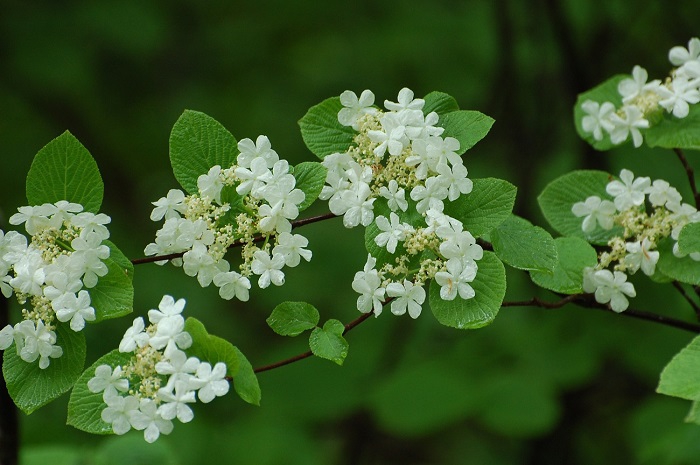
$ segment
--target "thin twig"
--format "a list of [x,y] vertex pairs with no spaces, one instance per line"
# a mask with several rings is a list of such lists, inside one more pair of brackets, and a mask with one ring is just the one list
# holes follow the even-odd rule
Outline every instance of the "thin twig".
[[674,148],[673,150],[676,154],[681,162],[686,172],[688,179],[694,198],[696,208],[700,208],[700,195],[698,192],[695,180],[694,171],[688,162],[685,156],[683,151],[679,148]]
[[673,281],[672,284],[686,300],[691,306],[694,310],[697,317],[700,321],[700,307],[688,294],[682,286],[678,281]]

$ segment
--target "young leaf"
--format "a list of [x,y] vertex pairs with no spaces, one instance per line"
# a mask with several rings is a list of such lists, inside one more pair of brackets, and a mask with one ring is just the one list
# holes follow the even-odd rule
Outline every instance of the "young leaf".
[[112,426],[101,419],[101,412],[106,406],[103,397],[103,392],[94,393],[89,390],[87,384],[95,375],[96,368],[101,365],[109,365],[113,369],[118,366],[124,367],[134,355],[130,353],[123,353],[116,349],[101,357],[80,375],[71,393],[68,405],[68,413],[67,424],[86,432],[94,434],[113,434]]
[[346,152],[351,144],[356,133],[351,127],[341,125],[338,120],[338,111],[343,108],[339,97],[332,97],[312,107],[298,122],[301,130],[302,138],[308,149],[322,160],[326,156],[337,152],[341,153]]
[[621,234],[623,230],[619,227],[615,227],[608,231],[604,230],[599,226],[590,234],[584,233],[582,229],[583,217],[576,217],[571,210],[575,203],[584,202],[589,196],[597,196],[605,200],[613,201],[606,191],[606,186],[613,176],[601,171],[593,171],[579,170],[571,172],[560,177],[548,184],[538,198],[538,202],[545,217],[552,227],[561,234],[567,236],[581,237],[594,244],[606,244],[610,238]]
[[677,257],[673,254],[673,241],[667,238],[661,241],[658,247],[659,255],[659,259],[657,265],[658,270],[667,276],[672,278],[677,281],[697,286],[700,285],[700,262],[694,260],[689,256],[681,258]]
[[26,192],[29,205],[40,205],[64,200],[81,204],[87,212],[98,213],[103,199],[104,186],[99,170],[95,161],[88,151],[70,132],[66,131],[50,142],[38,152],[34,159],[27,175]]
[[134,272],[134,266],[112,242],[104,241],[110,249],[110,257],[104,261],[108,268],[108,274],[99,278],[97,285],[89,290],[92,305],[96,314],[96,322],[122,316],[132,312],[134,292],[132,281]]
[[198,194],[197,180],[200,175],[207,174],[210,168],[216,165],[227,168],[233,165],[238,155],[237,141],[231,133],[213,118],[201,112],[186,110],[175,123],[171,132],[169,142],[171,163],[175,177],[182,187],[190,194]]
[[309,339],[309,343],[312,353],[318,357],[333,361],[338,365],[342,365],[348,353],[349,346],[343,335],[345,328],[341,322],[332,318],[326,322],[322,328],[318,327],[313,330]]
[[700,131],[697,130],[700,125],[700,107],[691,104],[689,114],[684,118],[676,118],[676,117],[664,112],[664,116],[659,123],[651,126],[645,133],[645,140],[650,147],[674,148],[700,150]]
[[465,228],[475,237],[479,237],[489,232],[505,221],[511,214],[514,205],[517,188],[505,180],[491,178],[473,179],[473,189],[471,193],[460,197],[453,202],[446,202],[444,209],[445,213],[463,222]]
[[239,368],[237,373],[233,378],[233,382],[234,388],[237,393],[244,401],[253,405],[259,406],[261,399],[261,393],[257,377],[252,366],[245,356],[238,348],[234,347],[234,350],[239,361]]
[[82,332],[73,332],[67,323],[57,323],[56,332],[57,343],[63,350],[62,356],[58,358],[51,358],[49,366],[45,369],[39,368],[39,361],[28,363],[21,359],[17,353],[15,344],[3,352],[3,373],[7,386],[8,392],[19,409],[28,414],[52,401],[71,388],[82,372],[86,355],[86,346],[85,337]]
[[504,266],[494,253],[486,251],[482,259],[477,261],[478,267],[477,275],[471,285],[475,292],[475,296],[467,300],[462,299],[458,296],[453,300],[443,300],[440,296],[440,287],[434,279],[430,282],[429,297],[430,307],[437,320],[443,325],[460,329],[475,329],[488,325],[495,319],[505,295],[506,285],[506,279]]
[[512,215],[490,233],[490,238],[496,254],[503,262],[515,268],[525,270],[535,270],[552,272],[557,263],[557,250],[554,240],[548,232],[541,228],[532,225],[528,220]]
[[433,111],[441,115],[459,110],[459,106],[456,100],[448,94],[442,92],[434,91],[424,96],[425,104],[422,111],[426,116]]
[[319,196],[325,183],[327,173],[327,169],[320,163],[316,162],[302,162],[294,167],[293,174],[296,180],[296,187],[304,192],[305,196],[304,201],[297,206],[300,212],[309,207]]
[[305,331],[313,328],[318,324],[320,316],[318,310],[312,305],[305,302],[283,302],[275,307],[270,316],[265,320],[272,330],[276,333],[283,336],[296,336]]
[[678,244],[679,252],[685,254],[696,253],[700,252],[700,223],[692,223],[683,227],[678,238]]
[[582,286],[583,278],[583,268],[596,266],[597,262],[597,253],[590,244],[581,238],[573,237],[561,237],[554,240],[557,250],[557,263],[552,273],[539,271],[531,271],[530,275],[533,282],[539,286],[552,291],[565,294],[575,294],[583,292]]
[[194,356],[213,365],[219,362],[225,362],[227,370],[227,376],[235,376],[238,372],[241,361],[235,348],[231,343],[222,338],[209,334],[203,324],[198,320],[192,317],[188,317],[185,323],[185,329],[190,335],[193,341],[191,346],[185,351],[188,356]]
[[657,388],[657,392],[667,395],[695,401],[700,400],[700,370],[697,369],[700,364],[700,335],[691,341],[687,346],[677,353],[661,372],[659,384]]
[[602,151],[609,150],[617,145],[612,143],[608,134],[604,132],[603,138],[600,142],[595,140],[592,133],[585,132],[582,127],[582,121],[586,114],[582,108],[582,104],[589,100],[599,103],[601,105],[605,102],[611,102],[618,109],[622,104],[622,98],[617,89],[619,82],[631,76],[628,75],[616,75],[590,90],[579,95],[574,108],[574,120],[576,129],[579,136],[586,141],[596,149]]
[[494,122],[494,119],[477,111],[457,110],[440,116],[438,126],[446,128],[441,137],[455,137],[460,143],[459,155],[468,150],[487,135]]

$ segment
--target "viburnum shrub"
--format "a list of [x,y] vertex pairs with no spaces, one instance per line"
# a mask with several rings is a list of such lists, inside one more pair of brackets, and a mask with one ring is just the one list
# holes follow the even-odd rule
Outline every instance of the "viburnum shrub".
[[[512,213],[517,188],[505,180],[472,176],[462,155],[488,134],[494,120],[476,111],[461,110],[453,97],[437,91],[418,99],[408,87],[379,106],[372,91],[346,91],[311,108],[299,122],[304,143],[318,160],[291,165],[264,134],[238,140],[212,117],[189,109],[175,122],[170,139],[170,163],[181,189],[171,189],[155,202],[150,218],[159,225],[152,242],[144,245],[144,258],[127,259],[109,239],[110,216],[100,211],[104,188],[96,162],[85,148],[67,131],[38,152],[27,176],[27,204],[8,220],[26,231],[0,231],[0,292],[22,305],[21,320],[0,328],[4,378],[10,395],[20,409],[29,414],[71,389],[67,423],[85,432],[123,434],[134,428],[150,443],[194,418],[197,402],[209,403],[233,390],[245,401],[258,406],[261,396],[256,374],[314,355],[342,365],[349,352],[345,333],[372,316],[426,318],[425,305],[442,325],[460,329],[476,329],[490,324],[504,306],[560,307],[570,303],[603,309],[699,332],[698,324],[629,308],[640,282],[627,279],[638,272],[659,283],[672,283],[700,316],[700,309],[685,288],[700,294],[700,197],[683,150],[700,148],[700,39],[691,39],[687,49],[675,46],[668,55],[674,67],[667,78],[648,82],[646,70],[636,66],[631,76],[616,76],[580,96],[573,111],[579,135],[597,149],[606,150],[626,142],[673,149],[684,167],[695,199],[687,203],[670,183],[624,169],[616,176],[600,171],[573,171],[551,182],[538,198],[542,212],[560,238]],[[328,284],[353,288],[359,317],[346,324],[304,302],[280,302],[266,320],[278,335],[295,336],[308,332],[309,352],[256,369],[232,342],[211,335],[198,319],[183,316],[187,298],[164,285],[161,301],[148,308],[133,309],[133,266],[175,265],[205,288],[214,285],[222,299],[247,302],[260,289],[283,285],[292,268],[313,260],[313,246],[303,233],[303,225],[342,216],[342,228],[364,228],[364,264],[351,282]],[[660,377],[659,392],[700,401],[700,382],[695,382],[699,338],[673,358]],[[84,332],[104,320],[137,313],[126,322],[120,345],[85,370],[86,345]],[[553,298],[504,303],[507,266],[526,272],[534,284],[552,292]],[[302,213],[315,202],[327,202],[329,213],[309,218]],[[695,403],[688,419],[700,423]]]

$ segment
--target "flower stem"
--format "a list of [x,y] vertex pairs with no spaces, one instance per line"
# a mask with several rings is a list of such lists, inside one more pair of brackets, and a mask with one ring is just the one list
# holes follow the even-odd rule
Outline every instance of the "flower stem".
[[683,151],[679,148],[674,148],[673,150],[681,162],[686,172],[688,179],[694,198],[696,208],[700,208],[700,195],[698,192],[695,180],[694,171],[688,162],[685,156]]

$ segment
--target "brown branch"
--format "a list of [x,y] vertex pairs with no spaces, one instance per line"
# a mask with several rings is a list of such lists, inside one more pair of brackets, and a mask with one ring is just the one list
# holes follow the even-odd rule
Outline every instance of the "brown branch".
[[674,148],[673,150],[681,162],[686,172],[688,179],[694,198],[696,208],[700,208],[700,195],[698,192],[695,180],[694,171],[688,162],[685,156],[683,151],[679,148]]
[[672,284],[686,300],[691,306],[695,312],[697,318],[700,320],[700,307],[689,295],[682,286],[682,284],[677,281],[673,281]]

